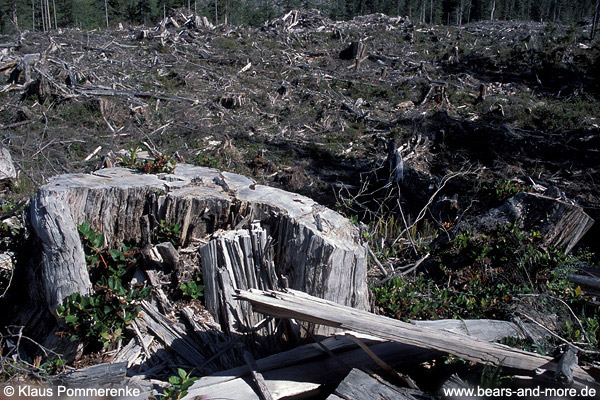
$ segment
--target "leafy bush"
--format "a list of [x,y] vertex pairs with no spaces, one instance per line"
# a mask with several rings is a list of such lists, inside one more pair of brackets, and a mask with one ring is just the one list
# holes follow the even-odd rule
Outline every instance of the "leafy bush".
[[126,156],[119,158],[119,162],[122,166],[132,168],[145,173],[172,173],[176,167],[177,163],[171,156],[164,154],[159,155],[152,160],[143,160],[138,157],[138,153],[141,149],[138,147],[130,148]]
[[458,235],[445,247],[436,249],[435,255],[441,262],[436,280],[429,280],[420,275],[412,279],[394,278],[381,285],[372,284],[371,289],[376,303],[383,313],[402,319],[481,318],[510,319],[516,310],[538,310],[543,315],[558,315],[560,321],[557,333],[574,342],[597,348],[600,338],[599,313],[597,308],[590,304],[583,291],[567,279],[574,265],[580,262],[581,256],[565,255],[560,249],[543,247],[541,234],[537,231],[525,232],[512,223],[487,234],[475,234],[468,232]]
[[57,315],[63,318],[67,329],[63,334],[68,334],[71,340],[84,340],[91,344],[101,344],[105,350],[122,338],[124,330],[128,324],[137,318],[139,311],[139,301],[145,298],[150,294],[151,288],[128,288],[124,283],[127,269],[136,263],[140,250],[121,244],[119,249],[103,250],[104,244],[104,235],[92,229],[87,221],[78,226],[86,252],[86,258],[91,277],[94,278],[94,292],[88,295],[74,293],[65,299],[62,304],[57,307]]
[[504,179],[502,180],[497,180],[492,185],[488,184],[484,185],[482,189],[482,193],[485,199],[491,206],[495,206],[503,203],[510,198],[525,190],[521,185],[508,179]]
[[136,165],[136,169],[142,172],[147,173],[172,173],[175,168],[177,163],[170,155],[163,154],[152,160],[147,160],[140,162]]

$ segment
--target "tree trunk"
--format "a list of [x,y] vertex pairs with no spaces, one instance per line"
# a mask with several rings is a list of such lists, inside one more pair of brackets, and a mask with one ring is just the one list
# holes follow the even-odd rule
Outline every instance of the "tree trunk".
[[[485,342],[465,335],[418,326],[387,317],[373,314],[366,311],[356,310],[313,297],[301,292],[290,290],[284,292],[264,291],[253,289],[246,291],[238,291],[236,297],[240,300],[245,300],[251,303],[255,311],[268,315],[323,324],[373,336],[399,343],[445,352],[474,362],[532,371],[537,369],[554,370],[558,365],[552,358],[529,352],[492,342]],[[583,369],[576,366],[573,375],[580,384],[594,382],[593,377]]]
[[16,10],[16,3],[13,1],[11,4],[11,22],[12,22],[14,26],[16,31],[19,32],[18,18]]
[[488,212],[484,215],[474,218],[471,222],[470,229],[477,233],[486,233],[492,231],[500,226],[512,223],[517,224],[519,228],[528,231],[536,230],[540,232],[545,246],[553,246],[561,248],[568,253],[578,242],[594,223],[593,219],[585,213],[581,207],[552,197],[531,193],[522,192],[507,201],[501,206]]
[[432,24],[433,24],[433,0],[431,0],[430,3],[430,14],[429,23]]
[[105,10],[106,30],[107,29],[108,31],[109,26],[109,22],[108,7],[107,0],[104,0]]
[[56,10],[55,0],[52,0],[53,8],[54,19],[54,23],[55,29],[58,29],[57,23],[57,19]]
[[469,0],[469,4],[467,14],[467,23],[470,23],[470,17],[472,6],[472,0]]
[[40,10],[41,14],[40,15],[42,22],[42,29],[45,33],[46,31],[46,22],[44,14],[44,7],[43,0],[40,0]]
[[47,23],[48,31],[51,31],[52,29],[52,22],[51,18],[50,5],[49,0],[45,0],[46,11]]
[[495,0],[492,0],[491,5],[490,21],[494,21],[494,16],[496,4],[495,6]]
[[594,13],[592,26],[590,35],[592,40],[594,39],[598,24],[600,20],[600,1],[597,1],[595,11]]

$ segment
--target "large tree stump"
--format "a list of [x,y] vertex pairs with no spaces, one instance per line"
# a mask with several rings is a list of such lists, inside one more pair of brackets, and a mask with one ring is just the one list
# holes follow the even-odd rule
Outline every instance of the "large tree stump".
[[[35,306],[46,310],[53,315],[57,305],[73,292],[87,293],[92,289],[76,224],[88,221],[93,228],[104,233],[108,248],[113,248],[125,240],[135,242],[141,246],[151,242],[153,228],[162,220],[182,225],[181,244],[185,245],[220,230],[231,230],[245,217],[251,221],[257,221],[268,236],[273,237],[272,260],[279,280],[286,281],[289,287],[341,304],[362,309],[368,308],[368,293],[366,279],[366,249],[355,226],[339,214],[318,204],[306,197],[281,190],[256,184],[246,177],[201,167],[180,164],[173,174],[148,175],[121,168],[104,169],[91,174],[71,174],[58,176],[42,187],[31,201],[29,212],[29,223],[34,240],[33,259],[28,270],[19,273],[27,276],[25,290]],[[205,296],[212,299],[219,286],[207,286]]]

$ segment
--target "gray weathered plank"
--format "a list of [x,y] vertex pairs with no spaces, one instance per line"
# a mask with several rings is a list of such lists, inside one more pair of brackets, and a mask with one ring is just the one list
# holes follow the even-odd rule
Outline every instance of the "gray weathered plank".
[[[424,348],[446,352],[472,361],[528,370],[556,370],[557,364],[551,358],[513,348],[500,344],[487,342],[464,335],[417,326],[397,320],[344,306],[308,295],[302,292],[291,290],[285,292],[263,291],[251,289],[247,291],[237,291],[237,299],[248,301],[253,304],[255,311],[282,318],[292,318],[322,324],[369,334],[400,343],[405,343]],[[579,367],[575,367],[574,374],[577,380],[594,381],[592,377]]]
[[[360,369],[354,368],[338,386],[333,394],[347,400],[415,400],[415,397],[411,395],[410,391],[404,388],[400,388],[377,379],[362,371]],[[336,397],[329,396],[326,400],[334,400]]]

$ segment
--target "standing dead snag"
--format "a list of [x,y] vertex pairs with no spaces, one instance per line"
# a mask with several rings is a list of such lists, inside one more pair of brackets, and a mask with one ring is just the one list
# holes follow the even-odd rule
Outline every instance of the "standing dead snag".
[[352,42],[346,49],[339,52],[339,58],[343,60],[358,60],[364,57],[366,50],[365,46],[361,41]]

